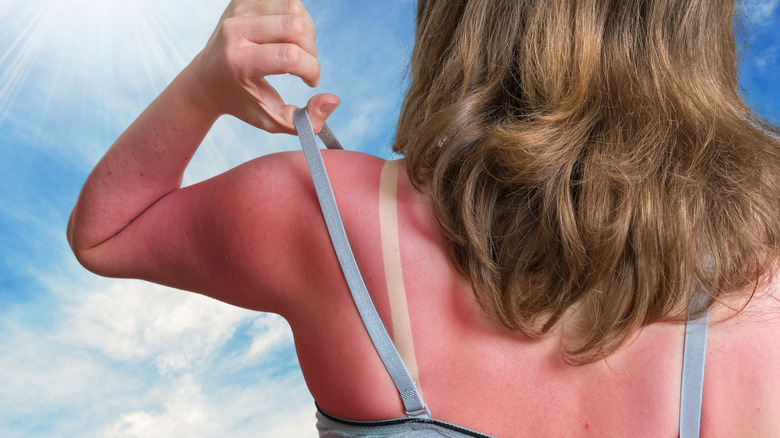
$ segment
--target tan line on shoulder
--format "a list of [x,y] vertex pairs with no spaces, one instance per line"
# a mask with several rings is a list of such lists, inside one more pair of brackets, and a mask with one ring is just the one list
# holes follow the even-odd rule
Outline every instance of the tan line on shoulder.
[[399,161],[387,161],[384,165],[380,176],[379,201],[379,212],[383,258],[388,295],[390,305],[394,343],[412,378],[415,382],[422,398],[422,391],[414,349],[411,327],[403,278],[399,240],[397,205],[397,186],[399,170]]

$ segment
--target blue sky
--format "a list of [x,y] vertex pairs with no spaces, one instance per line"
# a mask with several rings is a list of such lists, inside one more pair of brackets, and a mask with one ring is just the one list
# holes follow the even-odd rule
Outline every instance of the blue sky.
[[[64,232],[67,219],[85,177],[108,146],[206,42],[227,0],[0,0],[0,277],[0,436],[210,437],[215,436],[314,436],[314,407],[298,369],[289,330],[281,318],[242,310],[202,297],[139,282],[102,279],[82,270],[68,250]],[[329,123],[346,147],[387,157],[402,94],[406,59],[412,43],[414,0],[356,1],[305,1],[317,25],[322,77],[317,91],[337,93],[344,101]],[[780,123],[780,30],[780,0],[750,0],[751,27],[740,73],[748,101],[776,123]],[[185,175],[185,185],[202,180],[256,156],[298,147],[295,137],[262,133],[226,116],[217,123]],[[302,106],[313,92],[293,77],[273,78],[285,100]]]

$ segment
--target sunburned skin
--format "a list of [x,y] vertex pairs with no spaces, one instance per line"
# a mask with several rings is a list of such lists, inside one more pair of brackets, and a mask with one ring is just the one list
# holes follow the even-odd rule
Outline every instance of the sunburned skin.
[[[358,314],[332,246],[303,155],[299,151],[265,155],[198,184],[180,187],[184,170],[216,119],[227,113],[269,132],[293,132],[292,107],[264,82],[247,80],[279,73],[295,74],[312,86],[319,81],[313,23],[300,2],[284,0],[233,0],[208,45],[112,145],[86,182],[70,220],[67,237],[75,255],[86,268],[102,276],[136,278],[201,294],[239,307],[282,315],[290,324],[301,370],[313,398],[325,412],[351,421],[382,420],[404,416],[402,401]],[[477,302],[470,284],[450,256],[449,246],[426,189],[412,186],[405,161],[393,162],[358,152],[327,150],[322,154],[357,264],[378,313],[418,385],[425,383],[425,400],[434,418],[499,437],[595,436],[678,437],[684,324],[658,322],[644,327],[627,344],[603,360],[578,367],[562,361],[557,333],[535,340],[511,332],[491,321]],[[740,293],[735,306],[718,306],[711,314],[705,369],[702,415],[702,436],[780,436],[780,302],[780,274],[774,271],[772,280]],[[311,98],[306,107],[316,133],[339,101],[335,95],[319,94]],[[721,313],[732,314],[755,291],[754,299],[733,318],[721,318]]]

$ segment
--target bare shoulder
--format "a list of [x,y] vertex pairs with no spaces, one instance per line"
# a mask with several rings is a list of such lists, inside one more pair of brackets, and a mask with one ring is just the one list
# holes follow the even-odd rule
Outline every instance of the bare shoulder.
[[753,297],[745,307],[735,315],[729,315],[734,312],[729,309],[717,313],[722,318],[711,325],[706,366],[704,424],[713,428],[708,435],[721,436],[743,436],[747,433],[751,436],[777,436],[780,432],[780,346],[780,276],[776,270],[771,279],[755,291]]
[[[210,255],[210,265],[216,267],[223,284],[242,282],[232,286],[244,291],[236,304],[257,310],[272,311],[282,314],[299,311],[301,294],[311,289],[312,284],[322,284],[340,273],[305,159],[301,152],[285,152],[260,157],[230,171],[211,183],[206,196],[211,202],[204,211],[202,227],[209,232],[210,247],[204,250]],[[346,151],[321,151],[347,232],[360,233],[362,225],[360,214],[366,200],[376,197],[376,187],[384,160],[366,154]]]
[[[244,308],[281,313],[300,310],[301,295],[313,285],[337,279],[340,274],[303,154],[298,151],[263,156],[200,183],[173,191],[152,205],[115,236],[84,256],[84,264],[99,275],[136,278],[195,292]],[[378,184],[383,160],[361,153],[341,151],[323,151],[323,155],[348,232],[360,232],[361,202],[370,197],[373,179]]]

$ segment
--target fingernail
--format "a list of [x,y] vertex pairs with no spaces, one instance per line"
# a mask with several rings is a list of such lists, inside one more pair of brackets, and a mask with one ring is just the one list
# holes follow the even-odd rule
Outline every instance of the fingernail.
[[339,104],[337,103],[327,103],[322,105],[320,110],[324,115],[328,116],[333,113],[336,108]]

